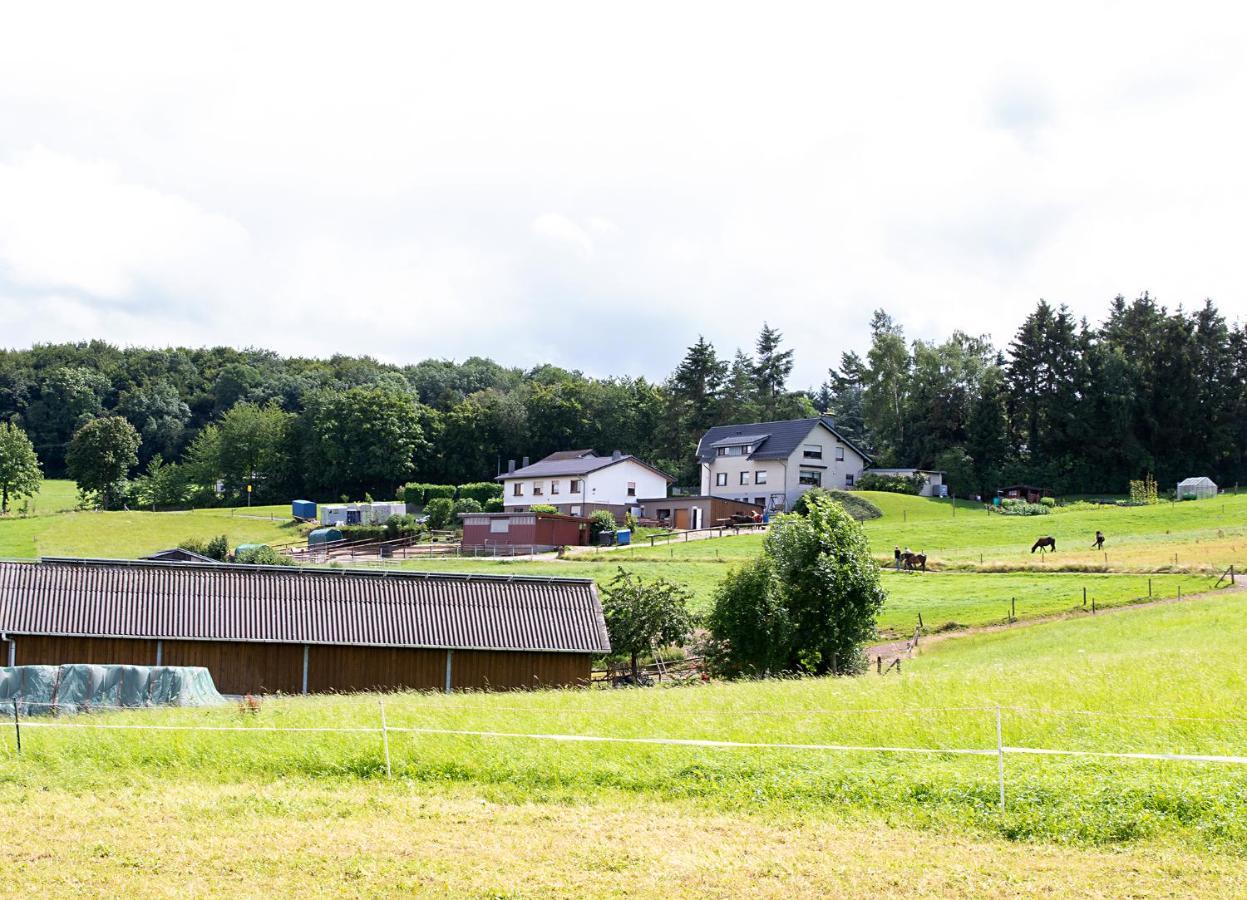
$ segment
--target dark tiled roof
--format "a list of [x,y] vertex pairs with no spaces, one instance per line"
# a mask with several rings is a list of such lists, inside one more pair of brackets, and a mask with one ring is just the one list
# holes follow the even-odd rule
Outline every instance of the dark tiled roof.
[[[714,448],[729,443],[737,442],[752,443],[756,446],[749,459],[787,459],[804,441],[811,431],[820,421],[840,440],[870,463],[870,457],[837,430],[831,420],[826,417],[809,418],[771,422],[715,426],[708,430],[699,442],[697,455],[700,462],[711,462],[715,457]],[[765,435],[765,440],[758,439]]]
[[437,574],[337,569],[306,569],[245,565],[60,559],[26,563],[0,562],[0,632],[19,634],[373,646],[593,653],[609,652],[609,644],[598,596],[591,580],[583,579]]
[[662,476],[672,483],[675,479],[632,455],[623,455],[618,458],[594,455],[570,457],[566,454],[571,451],[565,451],[548,456],[528,466],[497,476],[495,480],[501,481],[506,479],[581,476],[626,461],[632,461]]
[[172,548],[153,553],[141,558],[147,560],[173,562],[192,562],[213,563],[218,561],[198,553],[182,548]]

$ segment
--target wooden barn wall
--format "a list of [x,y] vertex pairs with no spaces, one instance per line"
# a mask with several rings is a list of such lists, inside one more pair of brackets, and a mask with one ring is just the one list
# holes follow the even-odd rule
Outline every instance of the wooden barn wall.
[[[139,639],[68,637],[44,636],[15,636],[15,665],[59,665],[67,663],[106,665],[137,665],[150,666],[156,664],[156,641]],[[7,664],[7,646],[0,646],[4,653],[4,660]]]
[[299,693],[302,687],[303,645],[199,641],[167,641],[163,642],[163,664],[171,666],[202,666],[208,668],[219,692],[231,694],[287,692]]
[[444,688],[446,651],[403,648],[377,648],[338,646],[310,646],[309,651],[309,665],[308,688],[310,692],[352,691],[388,689],[440,690]]
[[587,681],[590,675],[591,657],[586,654],[556,653],[513,653],[489,651],[455,651],[452,665],[452,685],[454,689],[504,689],[573,686]]
[[[313,645],[308,648],[308,691],[313,692],[343,692],[378,689],[444,690],[446,651],[438,649],[385,648]],[[300,693],[302,689],[303,645],[167,640],[162,642],[162,664],[170,666],[201,666],[208,669],[218,690],[225,694]],[[592,659],[589,654],[461,651],[452,654],[452,685],[453,689],[494,690],[571,686],[588,683]],[[14,635],[16,665],[52,665],[73,664],[156,665],[156,640],[138,639],[61,637]]]

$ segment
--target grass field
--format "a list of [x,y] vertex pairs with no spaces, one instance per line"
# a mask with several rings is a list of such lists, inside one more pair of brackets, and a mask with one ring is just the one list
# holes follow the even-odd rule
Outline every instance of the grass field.
[[[31,889],[98,884],[115,893],[228,882],[255,874],[260,885],[294,885],[301,872],[364,892],[392,889],[562,893],[621,891],[671,875],[663,893],[743,890],[755,882],[773,887],[894,883],[901,893],[923,884],[940,893],[1079,892],[1080,881],[1189,894],[1243,885],[1247,843],[1247,767],[1173,762],[1010,756],[1006,758],[1007,810],[996,808],[996,757],[573,743],[437,734],[391,734],[392,779],[386,779],[378,734],[138,732],[27,728],[20,760],[12,752],[11,733],[0,738],[0,813],[8,823],[0,847]],[[907,664],[904,675],[706,685],[687,689],[444,695],[395,694],[383,697],[390,726],[523,733],[554,733],[941,748],[994,748],[994,706],[1003,706],[1007,745],[1085,750],[1235,754],[1247,743],[1247,720],[1240,713],[1247,673],[1238,645],[1247,623],[1247,599],[1233,595],[945,641]],[[377,726],[377,695],[269,700],[255,717],[232,708],[101,714],[92,721],[254,727]]]

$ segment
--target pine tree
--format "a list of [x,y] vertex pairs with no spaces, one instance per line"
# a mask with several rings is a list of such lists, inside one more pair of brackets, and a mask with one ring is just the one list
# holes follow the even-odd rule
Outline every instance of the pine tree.
[[905,443],[906,431],[905,415],[909,406],[908,397],[912,360],[902,330],[883,309],[874,311],[871,322],[872,341],[863,378],[865,421],[883,461],[896,461],[898,453]]
[[775,419],[780,411],[786,390],[786,384],[794,365],[793,350],[780,350],[783,338],[782,333],[765,323],[756,342],[756,360],[753,367],[753,376],[761,417],[765,420]]

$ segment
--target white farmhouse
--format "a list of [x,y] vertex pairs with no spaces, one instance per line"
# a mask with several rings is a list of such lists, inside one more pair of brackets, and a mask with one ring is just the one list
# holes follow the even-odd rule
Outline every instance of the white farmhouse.
[[803,492],[815,486],[831,489],[851,489],[871,462],[870,458],[836,430],[831,421],[823,416],[805,419],[712,427],[702,438],[698,447],[702,494],[754,503],[772,511],[788,510]]
[[549,505],[566,515],[586,516],[598,509],[607,509],[621,522],[628,511],[639,508],[641,498],[665,497],[673,478],[636,458],[616,451],[606,458],[588,449],[556,452],[532,464],[517,468],[511,462],[508,472],[497,477],[504,487],[503,502],[505,511],[525,511],[534,505]]

